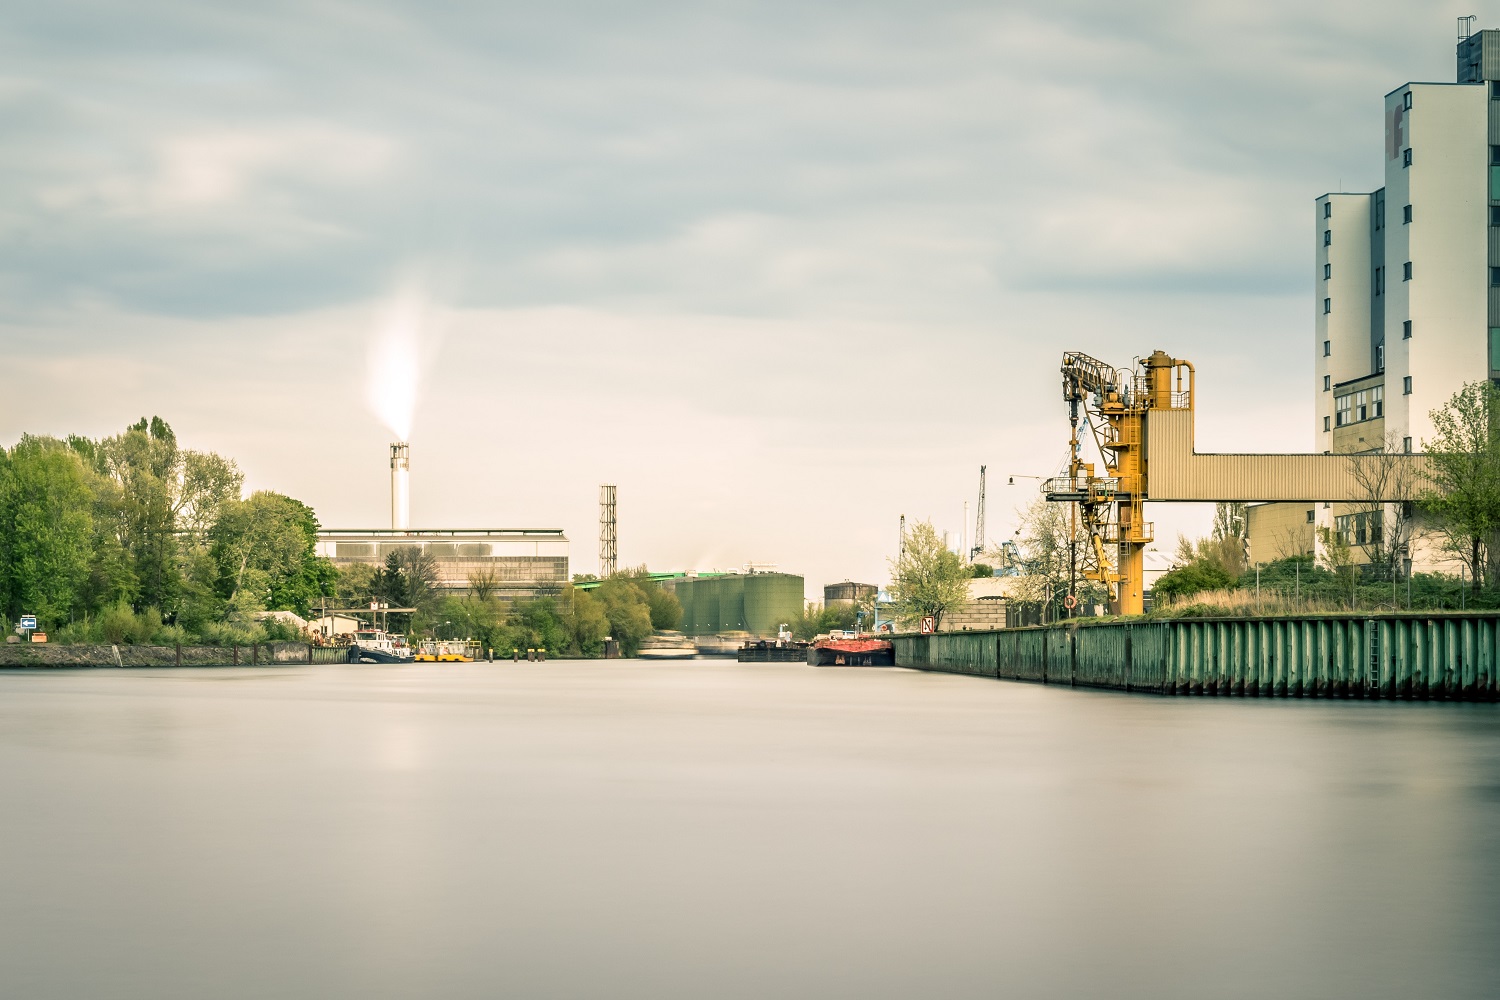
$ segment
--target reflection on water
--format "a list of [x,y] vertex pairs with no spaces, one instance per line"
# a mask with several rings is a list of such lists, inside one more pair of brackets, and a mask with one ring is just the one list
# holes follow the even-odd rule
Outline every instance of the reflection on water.
[[1500,983],[1500,713],[1492,706],[1158,699],[888,670],[833,670],[711,661],[660,665],[572,663],[0,674],[0,969],[7,996],[34,998],[445,997],[1492,997]]

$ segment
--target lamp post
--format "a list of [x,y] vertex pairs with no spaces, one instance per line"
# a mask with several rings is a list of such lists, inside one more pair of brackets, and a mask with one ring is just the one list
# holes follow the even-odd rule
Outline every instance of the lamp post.
[[1407,589],[1407,610],[1411,611],[1411,588],[1412,562],[1409,545],[1403,544],[1401,548],[1403,571],[1406,579]]

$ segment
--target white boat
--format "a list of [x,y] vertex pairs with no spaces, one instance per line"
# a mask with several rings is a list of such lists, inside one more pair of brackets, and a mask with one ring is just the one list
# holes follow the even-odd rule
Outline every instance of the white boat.
[[403,635],[391,634],[379,629],[360,629],[354,633],[354,645],[358,648],[362,662],[404,662],[412,658],[412,650],[407,644]]
[[676,631],[661,631],[645,638],[642,642],[638,652],[639,657],[645,659],[682,659],[694,657],[698,652],[693,640]]

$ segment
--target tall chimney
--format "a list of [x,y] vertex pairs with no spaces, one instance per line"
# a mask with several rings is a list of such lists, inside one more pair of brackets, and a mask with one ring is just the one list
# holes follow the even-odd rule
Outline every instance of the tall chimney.
[[405,531],[410,528],[409,503],[409,444],[405,442],[398,442],[390,445],[391,488],[391,507],[392,529]]

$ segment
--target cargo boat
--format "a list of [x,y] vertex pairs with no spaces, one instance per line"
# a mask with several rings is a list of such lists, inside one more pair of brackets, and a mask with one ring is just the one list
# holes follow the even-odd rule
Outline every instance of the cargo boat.
[[799,663],[806,662],[807,652],[810,647],[805,642],[783,639],[779,640],[763,639],[761,640],[748,640],[741,646],[736,655],[737,661],[743,663]]
[[831,638],[818,641],[808,648],[806,663],[816,666],[894,666],[894,646],[890,640],[870,638]]
[[642,640],[637,655],[643,659],[687,659],[698,655],[698,650],[693,640],[676,631],[663,630],[655,633]]

